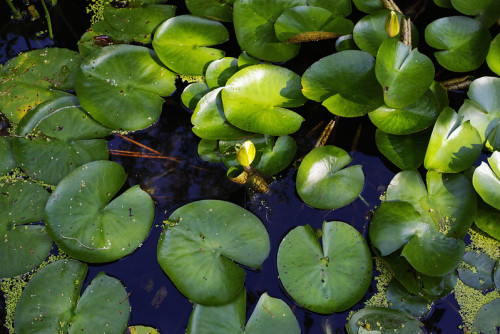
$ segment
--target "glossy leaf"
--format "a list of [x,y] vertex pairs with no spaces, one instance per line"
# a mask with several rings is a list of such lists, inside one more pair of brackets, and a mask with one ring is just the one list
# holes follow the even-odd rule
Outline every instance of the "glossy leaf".
[[[299,304],[311,311],[323,314],[327,314],[344,311],[356,304],[363,296],[367,290],[370,283],[372,270],[372,261],[369,249],[364,239],[356,229],[345,223],[337,221],[323,222],[322,242],[321,246],[314,231],[309,225],[296,227],[286,235],[279,246],[277,262],[279,277],[287,293]],[[356,276],[356,280],[351,279]]]
[[422,327],[425,325],[414,317],[402,311],[392,309],[377,307],[366,307],[355,312],[346,326],[348,334],[369,333],[374,331],[380,333],[393,333],[410,334],[423,333]]
[[156,329],[151,327],[143,326],[129,326],[126,330],[124,334],[160,334],[160,332]]
[[231,22],[233,18],[233,13],[231,4],[229,1],[221,0],[186,0],[186,5],[188,9],[193,15],[200,16],[225,22]]
[[386,297],[390,308],[397,309],[412,315],[419,318],[424,316],[429,313],[430,308],[427,300],[419,296],[413,295],[406,290],[404,286],[395,279],[392,279],[390,283],[388,284],[386,292]]
[[220,163],[221,161],[218,150],[218,145],[217,140],[214,140],[202,139],[199,143],[197,150],[197,154],[202,160],[214,163]]
[[365,13],[373,13],[378,11],[384,8],[380,0],[353,0],[353,2],[356,7],[356,8]]
[[80,260],[93,263],[97,263],[113,261],[127,255],[139,247],[148,234],[154,218],[154,204],[149,195],[137,186],[130,188],[114,199],[113,198],[122,187],[126,179],[126,175],[123,169],[119,164],[109,161],[95,161],[79,167],[62,180],[53,191],[45,209],[45,221],[49,235],[65,253]]
[[344,150],[334,146],[322,146],[314,149],[308,153],[301,163],[297,173],[296,188],[299,195],[306,204],[319,209],[336,209],[347,205],[353,201],[361,192],[364,185],[364,176],[361,165],[357,165],[346,167],[352,160]]
[[115,8],[109,5],[104,5],[103,16],[105,21],[110,27],[119,32],[136,36],[139,35],[151,35],[161,23],[170,18],[174,17],[176,8],[175,6],[160,4],[143,4],[145,5],[131,7],[119,8]]
[[347,0],[308,0],[308,5],[313,6],[320,7],[328,10],[335,15],[342,16],[348,16],[352,10],[351,5],[351,1]]
[[253,132],[272,135],[284,135],[296,132],[304,119],[298,114],[286,108],[302,106],[306,100],[301,91],[300,77],[288,69],[274,65],[262,64],[246,67],[239,71],[230,78],[221,93],[225,116],[231,124],[243,130]]
[[491,39],[489,32],[480,22],[471,18],[463,16],[455,16],[441,18],[434,21],[427,26],[425,32],[425,40],[430,46],[443,51],[434,52],[434,54],[439,64],[448,70],[456,72],[465,72],[477,69],[484,61],[488,52],[489,46]]
[[458,273],[461,281],[467,285],[477,290],[485,290],[494,286],[493,277],[493,273],[496,261],[488,256],[487,254],[481,252],[469,251],[464,254],[463,260],[466,265],[462,266],[458,268]]
[[482,162],[480,166],[475,169],[473,176],[473,184],[476,191],[485,202],[498,210],[500,210],[500,161],[500,152],[496,151],[488,158],[489,167],[485,162]]
[[496,35],[496,37],[492,40],[486,59],[486,61],[490,69],[495,73],[500,76],[500,33]]
[[294,139],[289,136],[281,136],[274,140],[270,141],[265,147],[261,149],[261,155],[255,159],[252,166],[261,172],[267,175],[274,175],[285,169],[287,167],[293,162],[297,149],[297,145]]
[[473,330],[477,331],[481,333],[490,334],[495,334],[500,326],[500,299],[496,299],[481,307],[477,313],[476,317],[473,324]]
[[0,177],[6,174],[17,166],[14,156],[12,146],[12,139],[9,137],[0,137]]
[[235,299],[244,290],[244,283],[245,271],[234,262],[253,268],[260,268],[263,262],[269,254],[270,244],[266,229],[255,215],[236,205],[228,202],[213,200],[203,200],[187,204],[174,211],[168,220],[158,244],[158,260],[162,268],[182,294],[197,303],[205,305],[223,305]]
[[454,8],[463,14],[473,16],[478,16],[477,19],[479,21],[486,27],[491,27],[500,17],[500,9],[497,1],[493,0],[451,0],[451,4],[452,4]]
[[226,28],[219,22],[212,20],[191,15],[180,15],[167,20],[159,26],[154,35],[153,42],[153,47],[161,61],[170,69],[175,72],[187,75],[199,76],[203,74],[206,67],[211,61],[224,57],[224,52],[220,50],[207,47],[210,46],[220,44],[224,42],[229,38],[229,34]]
[[480,198],[478,198],[478,209],[474,221],[476,226],[483,231],[494,238],[500,241],[500,211],[494,208],[487,204]]
[[196,82],[188,85],[183,91],[181,96],[181,100],[184,106],[189,110],[194,111],[198,103],[202,97],[210,91],[210,88],[204,83],[200,82]]
[[225,57],[220,59],[212,61],[208,66],[206,70],[205,77],[208,87],[213,88],[224,86],[229,78],[235,73],[239,70],[238,65],[238,59],[231,57]]
[[112,129],[135,130],[146,128],[155,122],[160,116],[164,100],[161,96],[169,96],[175,89],[175,75],[159,64],[154,52],[144,47],[128,45],[117,45],[103,48],[98,52],[86,57],[78,72],[75,87],[77,95],[81,105],[95,120]]

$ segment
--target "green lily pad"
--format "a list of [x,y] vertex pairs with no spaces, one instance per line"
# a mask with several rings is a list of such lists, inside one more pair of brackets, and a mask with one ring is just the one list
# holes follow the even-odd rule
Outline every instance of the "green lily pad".
[[199,82],[195,82],[188,85],[183,91],[181,95],[181,100],[184,106],[189,110],[194,111],[200,99],[211,90],[205,83]]
[[402,108],[393,108],[384,104],[368,114],[369,118],[376,127],[387,133],[397,135],[404,135],[421,131],[433,125],[442,109],[435,95],[431,90],[427,90],[427,92],[418,100],[412,104]]
[[212,20],[191,15],[180,15],[167,20],[156,30],[153,40],[153,47],[161,61],[172,71],[186,75],[190,75],[199,76],[203,75],[206,67],[211,61],[224,57],[224,52],[220,50],[206,47],[223,43],[229,38],[229,34],[226,28],[219,22]]
[[477,20],[481,22],[487,28],[492,26],[500,17],[500,9],[497,1],[493,0],[451,0],[451,3],[454,8],[463,14],[471,16],[477,16]]
[[362,191],[364,184],[364,176],[361,165],[357,165],[346,167],[352,160],[344,150],[334,146],[322,146],[314,149],[306,155],[301,164],[297,173],[296,188],[299,195],[306,204],[319,209],[336,209],[345,206],[353,201]]
[[500,165],[500,152],[496,151],[488,158],[489,166],[483,161],[480,166],[475,169],[473,176],[473,184],[476,191],[485,202],[498,210],[500,210]]
[[154,216],[154,204],[149,195],[137,186],[130,188],[113,200],[111,200],[122,187],[126,179],[126,175],[122,167],[117,163],[109,161],[95,161],[77,168],[60,182],[52,193],[45,209],[45,221],[49,235],[65,253],[80,260],[93,263],[97,263],[113,261],[127,255],[139,247],[150,231]]
[[12,147],[12,139],[9,137],[0,137],[0,176],[4,175],[12,170],[17,166],[17,162],[15,160]]
[[496,288],[496,289],[500,291],[500,260],[497,260],[496,267],[495,265],[494,276],[493,274],[494,281]]
[[365,13],[373,13],[378,11],[384,8],[380,0],[353,0],[353,2],[357,9]]
[[382,90],[376,81],[375,72],[375,59],[369,54],[363,51],[351,50],[339,52],[321,59],[308,68],[302,77],[302,93],[308,98],[315,101],[322,102],[329,111],[337,115],[349,117],[361,116],[375,109],[383,103],[382,96]]
[[160,334],[160,332],[156,329],[152,327],[144,326],[129,326],[126,330],[124,334]]
[[86,57],[78,72],[75,87],[77,95],[81,105],[95,120],[112,129],[135,130],[146,128],[155,122],[160,116],[164,100],[161,96],[169,96],[175,89],[175,75],[158,64],[158,60],[154,52],[144,47],[128,45],[117,45],[103,48],[98,52]]
[[[376,56],[379,48],[384,40],[390,38],[385,30],[385,21],[390,10],[384,9],[373,12],[373,13],[362,18],[355,24],[353,31],[353,37],[356,44],[361,50],[369,53],[374,56]],[[418,43],[418,29],[412,24],[412,44],[414,48]],[[400,23],[402,19],[402,14],[398,12],[396,14]],[[398,39],[400,38],[400,33],[394,37]]]
[[358,50],[358,48],[355,43],[351,34],[348,35],[341,36],[336,40],[335,44],[335,48],[338,52],[342,51],[353,50]]
[[304,119],[298,114],[286,108],[302,106],[307,99],[302,95],[300,77],[292,71],[279,66],[267,64],[261,64],[246,67],[234,74],[227,82],[221,94],[226,118],[233,125],[243,130],[253,132],[272,135],[286,135],[296,132]]
[[481,153],[482,147],[482,140],[477,130],[468,121],[461,123],[461,117],[457,115],[453,109],[446,107],[441,113],[436,122],[433,129],[425,156],[424,165],[427,170],[436,170],[445,173],[456,173],[461,172],[471,167]]
[[433,0],[434,3],[438,6],[444,8],[453,8],[453,6],[451,2],[451,0]]
[[354,25],[350,20],[346,19],[341,16],[337,16],[327,9],[313,6],[299,6],[288,9],[281,14],[277,19],[274,25],[276,36],[281,42],[292,43],[297,43],[336,38],[343,35],[349,34],[352,32]]
[[378,81],[383,88],[384,94],[384,101],[389,107],[398,108],[402,108],[415,102],[427,92],[433,82],[435,72],[432,61],[426,56],[404,44],[396,37],[384,40],[378,50],[375,67],[375,73]]
[[49,137],[61,140],[77,140],[98,138],[110,135],[112,130],[105,127],[91,118],[81,107],[76,96],[63,96],[40,104],[20,121],[16,130],[18,135],[25,136],[36,129],[40,130],[43,134]]
[[393,309],[397,309],[412,315],[419,318],[424,316],[429,313],[430,310],[428,301],[424,298],[419,296],[414,295],[408,292],[404,286],[395,279],[392,279],[390,283],[388,284],[386,292],[386,297],[389,303],[389,307]]
[[495,299],[487,304],[480,308],[477,314],[473,324],[473,330],[486,334],[497,334],[500,326],[500,299]]
[[443,51],[434,52],[435,57],[439,64],[448,70],[456,72],[467,72],[477,69],[484,61],[487,55],[491,38],[487,29],[478,21],[468,17],[462,16],[455,16],[441,18],[430,23],[425,30],[425,41],[432,47]]
[[227,121],[223,108],[220,93],[223,88],[217,88],[205,94],[199,101],[191,118],[191,122],[193,125],[192,131],[198,136],[204,139],[234,139],[248,136],[249,133],[238,128],[232,125]]
[[261,63],[261,60],[252,56],[245,51],[241,51],[243,52],[238,56],[238,66],[241,68],[248,66],[255,65]]
[[[309,225],[296,227],[286,235],[279,246],[277,262],[279,277],[287,293],[299,304],[311,311],[323,314],[343,311],[355,305],[365,294],[370,284],[372,271],[372,261],[369,248],[365,240],[355,228],[345,223],[337,221],[323,222],[321,246],[314,231]],[[356,276],[356,280],[351,279]]]
[[491,258],[485,253],[473,251],[465,252],[463,259],[465,265],[458,267],[458,273],[461,281],[467,285],[477,290],[485,290],[494,286],[493,276],[494,268],[496,264],[495,260]]
[[293,7],[306,5],[306,0],[277,0],[273,1],[263,0],[235,0],[233,11],[234,26],[237,40],[240,47],[251,55],[260,59],[273,62],[281,62],[289,60],[296,56],[299,50],[300,46],[296,44],[290,44],[281,42],[276,36],[274,25],[279,16],[288,9]]
[[0,278],[10,277],[25,273],[29,271],[41,263],[48,255],[52,247],[52,241],[42,225],[28,225],[31,223],[41,221],[43,217],[44,208],[50,194],[40,185],[28,181],[20,180],[15,181],[3,181],[0,184],[0,233],[2,237],[0,244],[0,261],[2,265],[0,268]]
[[31,140],[24,138],[13,138],[13,150],[15,158],[21,168],[31,177],[38,180],[44,181],[52,185],[56,185],[70,172],[76,168],[86,163],[97,160],[107,160],[109,156],[106,140],[102,139],[97,139],[70,141],[54,140],[46,140],[42,138],[35,140]]
[[481,198],[478,198],[478,207],[474,222],[478,228],[485,232],[489,235],[498,240],[500,240],[500,210],[498,210],[485,203]]
[[229,78],[235,73],[239,70],[238,63],[238,59],[231,57],[225,57],[220,59],[212,61],[208,66],[206,70],[205,76],[208,87],[212,89],[215,88],[224,86]]
[[486,61],[490,69],[495,73],[500,76],[500,33],[496,35],[496,37],[492,40],[486,59]]
[[198,143],[197,153],[200,158],[205,161],[215,163],[219,163],[221,162],[221,158],[219,155],[218,147],[218,143],[217,140],[213,140],[203,139]]
[[350,15],[352,11],[351,2],[350,0],[308,0],[307,2],[310,6],[314,6],[323,8],[328,10],[337,16],[346,16]]
[[186,0],[186,5],[189,11],[194,15],[225,22],[231,22],[233,18],[232,2],[225,0]]
[[234,334],[236,333],[241,334],[245,333],[250,334],[267,334],[280,333],[287,334],[300,333],[300,328],[294,314],[288,305],[280,299],[270,297],[267,293],[261,295],[253,312],[245,326],[246,310],[246,293],[244,290],[236,299],[228,304],[220,306],[206,306],[198,304],[195,305],[191,314],[186,334],[205,333]]
[[60,260],[44,267],[32,278],[21,295],[17,305],[14,323],[17,333],[67,333],[72,334],[84,332],[93,333],[123,333],[126,329],[130,310],[130,306],[125,288],[120,281],[101,272],[92,281],[80,298],[80,293],[87,271],[87,265],[75,260]]
[[431,132],[426,130],[408,135],[395,135],[389,134],[377,129],[375,133],[375,139],[378,150],[390,161],[399,168],[403,170],[416,169],[423,163]]
[[270,244],[266,229],[257,217],[246,210],[232,203],[215,200],[202,200],[187,204],[174,211],[169,218],[158,244],[158,261],[161,267],[181,293],[191,300],[197,303],[211,306],[227,304],[238,296],[244,288],[245,271],[234,262],[253,268],[260,268],[270,251]]
[[367,307],[355,312],[346,326],[347,331],[349,334],[372,333],[388,334],[392,333],[411,334],[423,333],[422,327],[423,329],[424,324],[414,317],[404,312],[399,310],[377,307]]

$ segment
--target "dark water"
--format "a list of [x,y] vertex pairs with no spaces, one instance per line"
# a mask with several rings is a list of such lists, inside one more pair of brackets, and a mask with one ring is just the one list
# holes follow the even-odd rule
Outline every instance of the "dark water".
[[[181,107],[179,96],[185,84],[179,82],[177,91],[167,99],[160,120],[148,130],[127,136],[167,156],[180,158],[180,162],[165,159],[137,158],[112,155],[110,159],[122,164],[129,176],[127,186],[138,184],[151,194],[156,203],[156,218],[150,234],[141,247],[131,255],[113,263],[89,267],[89,273],[83,288],[101,271],[121,279],[130,294],[132,308],[130,325],[142,324],[156,327],[162,333],[184,333],[193,304],[179,293],[161,269],[156,259],[156,250],[162,223],[176,208],[198,199],[219,199],[233,202],[249,210],[258,216],[267,228],[271,241],[271,252],[260,271],[247,270],[246,284],[247,292],[247,315],[251,314],[258,298],[263,292],[286,301],[293,309],[304,333],[325,333],[324,327],[331,327],[331,333],[345,333],[345,322],[348,312],[324,316],[309,312],[294,304],[281,287],[276,266],[276,255],[280,241],[292,227],[308,224],[315,228],[321,228],[323,221],[340,220],[352,224],[366,237],[371,210],[380,203],[379,197],[397,171],[389,162],[379,157],[374,142],[374,128],[367,118],[343,119],[339,120],[329,142],[348,151],[353,159],[352,164],[362,164],[366,179],[362,195],[347,207],[333,211],[323,211],[310,208],[299,199],[295,189],[296,170],[292,166],[279,175],[266,194],[251,195],[244,187],[230,182],[226,176],[226,169],[221,165],[204,162],[198,156],[196,152],[199,139],[192,133],[190,121],[191,113]],[[89,24],[89,18],[85,13],[85,1],[62,0],[51,10],[55,39],[33,37],[33,33],[43,28],[41,20],[28,24],[21,24],[10,21],[9,11],[4,2],[0,0],[0,63],[4,62],[21,51],[55,45],[76,50],[76,42]],[[299,147],[297,158],[303,156],[311,149],[326,123],[334,117],[317,103],[309,102],[298,111],[305,116],[306,120],[298,133],[294,135]],[[453,296],[436,303],[432,313],[425,321],[428,331],[434,333],[460,333],[458,326],[461,322]],[[318,59],[334,52],[334,42],[329,41],[303,46],[299,57],[286,65],[301,75],[306,68]],[[117,136],[113,136],[108,143],[109,149],[148,153],[142,148]],[[233,44],[226,46],[229,56],[238,56]],[[375,291],[373,285],[364,298],[354,309],[361,307],[363,302]],[[183,5],[179,5],[178,14],[184,11]],[[317,131],[310,133],[320,123]],[[355,145],[357,133],[360,137]],[[178,5],[179,1],[168,2]]]

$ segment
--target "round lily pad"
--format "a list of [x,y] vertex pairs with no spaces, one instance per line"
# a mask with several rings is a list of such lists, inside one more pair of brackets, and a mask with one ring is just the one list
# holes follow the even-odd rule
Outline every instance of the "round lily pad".
[[227,0],[186,0],[186,5],[188,9],[193,15],[200,16],[225,22],[231,22],[233,19],[233,10],[231,5],[233,1]]
[[498,329],[500,326],[500,299],[497,298],[480,308],[477,314],[473,324],[473,330],[486,334],[493,334],[498,333]]
[[485,290],[494,286],[493,274],[496,263],[494,259],[490,258],[487,254],[480,252],[470,251],[465,253],[462,266],[458,267],[458,272],[460,280],[467,285],[477,290]]
[[220,50],[206,47],[223,43],[229,38],[229,34],[226,28],[219,22],[210,19],[189,15],[181,15],[169,19],[159,26],[155,33],[153,40],[153,47],[161,61],[172,71],[186,75],[191,75],[198,76],[203,75],[206,67],[211,61],[224,57],[224,52]]
[[22,180],[14,180],[12,181],[3,181],[0,185],[0,233],[2,236],[0,243],[0,262],[2,265],[0,268],[0,278],[10,277],[25,273],[29,271],[42,262],[48,255],[52,247],[53,243],[42,225],[28,225],[31,223],[41,221],[43,217],[44,208],[50,194],[40,185],[30,182]]
[[352,160],[344,150],[334,146],[322,146],[314,149],[306,155],[301,164],[297,173],[296,188],[299,195],[306,204],[319,209],[336,209],[345,206],[353,201],[362,191],[364,184],[364,176],[361,165],[358,165],[346,167]]
[[465,16],[454,16],[452,17],[444,17],[434,21],[427,26],[425,30],[425,40],[430,46],[443,51],[434,52],[434,54],[439,64],[448,70],[456,72],[467,72],[477,69],[484,61],[487,55],[491,38],[487,29],[478,21]]
[[297,145],[294,139],[289,136],[281,136],[277,138],[269,138],[264,147],[260,149],[261,155],[254,160],[252,167],[267,175],[275,175],[290,165],[295,157],[297,149]]
[[475,169],[473,176],[473,184],[475,189],[484,201],[498,210],[500,210],[500,152],[496,151],[488,158],[489,166],[483,161],[480,166]]
[[314,231],[309,225],[296,227],[286,235],[279,246],[277,262],[279,277],[286,291],[297,303],[311,311],[324,314],[344,311],[356,304],[363,296],[369,287],[372,271],[372,261],[370,251],[364,239],[356,229],[345,223],[337,221],[323,223],[321,246]]
[[487,63],[490,69],[498,75],[500,76],[500,33],[496,35],[496,37],[492,40],[486,59]]
[[349,334],[372,333],[385,333],[383,334],[393,333],[410,334],[423,333],[422,327],[423,329],[424,324],[414,317],[404,312],[399,310],[377,307],[367,307],[357,311],[353,315],[346,326],[347,331]]
[[214,200],[202,200],[187,204],[174,211],[168,219],[158,244],[158,261],[165,272],[182,294],[197,303],[210,306],[227,304],[238,296],[244,288],[245,271],[237,263],[254,268],[260,268],[263,262],[268,256],[270,248],[270,242],[265,228],[257,217],[243,208],[229,202]]
[[145,47],[129,45],[113,45],[101,49],[99,53],[94,53],[85,58],[77,74],[75,85],[76,92],[81,105],[95,120],[112,129],[135,130],[146,128],[155,122],[160,116],[164,100],[161,96],[169,96],[175,89],[175,75],[164,67],[160,66],[157,57],[153,51]]
[[6,174],[17,166],[14,156],[12,148],[12,139],[9,137],[0,137],[0,176],[4,175]]
[[386,292],[386,297],[390,308],[397,309],[410,314],[416,317],[422,317],[429,313],[430,309],[428,301],[423,297],[414,295],[408,292],[404,286],[395,279],[392,279],[390,283],[388,284]]
[[234,74],[227,82],[221,93],[225,116],[231,124],[243,130],[253,132],[272,135],[284,135],[296,132],[304,119],[298,114],[286,108],[300,106],[305,103],[306,99],[302,94],[300,77],[292,71],[279,66],[267,64],[260,64],[246,67]]
[[109,262],[120,258],[132,252],[141,244],[148,234],[154,218],[154,204],[149,195],[137,186],[130,188],[113,200],[114,196],[122,187],[126,179],[126,175],[122,167],[117,163],[109,161],[94,161],[77,168],[60,182],[52,193],[45,209],[45,221],[48,233],[64,252],[75,258],[88,262],[94,263]]
[[87,265],[75,260],[60,260],[46,266],[37,273],[29,282],[18,301],[14,323],[17,333],[79,333],[83,332],[90,333],[123,333],[126,329],[130,311],[130,306],[125,288],[120,281],[101,272],[92,281],[80,298],[80,293],[87,271]]

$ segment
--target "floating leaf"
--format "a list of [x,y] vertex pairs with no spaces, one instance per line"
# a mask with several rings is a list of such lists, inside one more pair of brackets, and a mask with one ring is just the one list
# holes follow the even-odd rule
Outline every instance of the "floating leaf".
[[367,307],[355,312],[346,326],[347,331],[349,334],[370,333],[395,333],[408,334],[423,333],[422,329],[424,325],[414,317],[406,313],[399,310],[377,307]]
[[500,75],[500,33],[496,35],[496,37],[492,40],[486,59],[486,61],[489,67],[492,71],[498,75]]
[[124,334],[160,334],[160,332],[156,329],[151,327],[143,326],[129,326],[126,330]]
[[489,46],[491,39],[488,30],[478,21],[468,17],[462,16],[455,16],[441,18],[434,21],[427,26],[425,30],[425,40],[430,46],[443,51],[434,52],[435,57],[439,64],[448,70],[456,72],[465,72],[477,69],[484,61],[488,52]]
[[202,160],[214,163],[220,163],[221,161],[218,150],[218,145],[217,140],[213,140],[203,139],[199,143],[197,151],[198,155]]
[[345,206],[353,201],[362,191],[364,184],[364,176],[361,165],[358,165],[346,167],[352,160],[344,150],[334,146],[322,146],[314,149],[306,155],[301,164],[297,173],[296,188],[299,195],[306,204],[319,209],[336,209]]
[[465,253],[463,260],[465,264],[457,269],[461,281],[467,285],[477,290],[485,290],[494,286],[493,277],[493,273],[496,262],[495,260],[490,258],[487,254],[480,252],[470,251]]
[[491,27],[500,17],[500,9],[496,0],[451,0],[451,3],[454,8],[463,14],[471,16],[478,16],[477,19],[479,21],[486,27]]
[[296,132],[304,119],[296,113],[286,108],[301,106],[306,100],[301,91],[300,77],[288,69],[274,65],[266,64],[260,64],[246,67],[239,71],[230,78],[221,93],[225,116],[231,124],[243,130],[253,132],[272,135],[284,135]]
[[231,22],[233,18],[232,2],[225,0],[186,0],[186,5],[188,9],[193,15],[200,16],[225,22]]
[[494,281],[496,288],[496,289],[500,291],[500,260],[497,260],[496,267],[495,265],[494,276],[493,274]]
[[473,176],[473,184],[476,191],[485,202],[500,211],[500,152],[496,151],[488,158],[489,166],[483,161],[480,166],[475,169]]
[[17,166],[14,156],[12,148],[12,139],[9,137],[0,137],[0,176],[5,175]]
[[[309,225],[296,227],[286,235],[279,246],[277,262],[279,277],[287,293],[299,304],[311,311],[324,314],[343,311],[355,305],[363,296],[369,287],[372,271],[372,261],[368,245],[359,232],[353,227],[345,223],[337,221],[323,222],[321,246],[314,231]],[[351,279],[356,276],[356,280]]]
[[386,292],[386,297],[390,308],[397,309],[412,315],[416,317],[422,317],[429,313],[429,305],[427,300],[419,296],[413,295],[406,290],[404,286],[395,279],[392,279],[390,283],[388,284]]
[[154,204],[149,195],[137,186],[130,188],[113,200],[114,196],[122,187],[126,179],[126,175],[122,167],[117,163],[109,161],[95,161],[77,168],[60,182],[52,193],[45,209],[45,221],[48,233],[63,251],[73,257],[87,262],[96,263],[113,261],[127,255],[139,247],[148,234],[154,218]]
[[161,61],[172,71],[186,75],[191,75],[198,76],[203,75],[206,66],[212,61],[224,57],[224,52],[220,50],[206,47],[223,43],[229,38],[229,34],[226,28],[221,23],[212,20],[191,15],[180,15],[167,20],[156,30],[153,40],[153,47]]
[[365,13],[373,13],[378,11],[384,8],[380,0],[353,0],[354,5],[361,11]]
[[188,85],[183,91],[181,96],[181,100],[184,106],[189,110],[194,111],[200,99],[206,94],[210,91],[210,90],[206,84],[201,82],[196,82]]
[[478,209],[474,221],[477,227],[491,236],[496,239],[500,241],[500,211],[494,208],[487,204],[480,198],[478,198]]
[[335,15],[342,16],[348,16],[352,12],[351,4],[351,0],[307,0],[307,2],[310,6],[314,6],[319,7],[326,9],[331,12]]
[[231,57],[225,57],[220,59],[212,61],[208,66],[206,70],[205,77],[207,84],[209,88],[214,88],[224,86],[229,78],[235,73],[239,70],[238,63],[238,59]]
[[338,52],[342,51],[353,50],[358,50],[358,48],[355,43],[351,34],[348,35],[341,36],[336,40],[335,45],[335,47]]
[[275,175],[290,165],[295,157],[297,149],[297,145],[294,139],[289,136],[280,136],[275,140],[267,141],[267,145],[260,150],[261,156],[256,158],[253,163],[252,166],[261,172],[267,175]]
[[164,100],[161,96],[169,96],[175,89],[175,75],[158,64],[158,60],[154,52],[144,47],[128,45],[118,45],[102,48],[99,53],[95,53],[85,58],[77,75],[75,86],[76,92],[81,105],[95,120],[112,129],[135,130],[146,128],[155,122],[160,116]]
[[500,326],[500,299],[496,299],[481,307],[477,313],[476,317],[473,324],[473,330],[477,331],[481,333],[489,334],[493,334],[498,333],[498,329]]
[[74,260],[60,260],[46,266],[37,273],[30,281],[23,292],[16,307],[15,324],[16,332],[25,333],[78,333],[82,332],[95,333],[123,333],[126,329],[130,311],[130,305],[127,299],[127,293],[120,281],[101,272],[92,281],[80,298],[80,293],[87,271],[87,265]]
[[234,262],[253,268],[260,268],[263,262],[269,254],[270,244],[266,229],[257,217],[237,205],[227,202],[215,200],[203,200],[186,204],[173,212],[169,218],[158,244],[158,260],[162,268],[182,294],[197,303],[205,305],[221,305],[226,304],[235,299],[244,289],[244,283],[245,271]]

